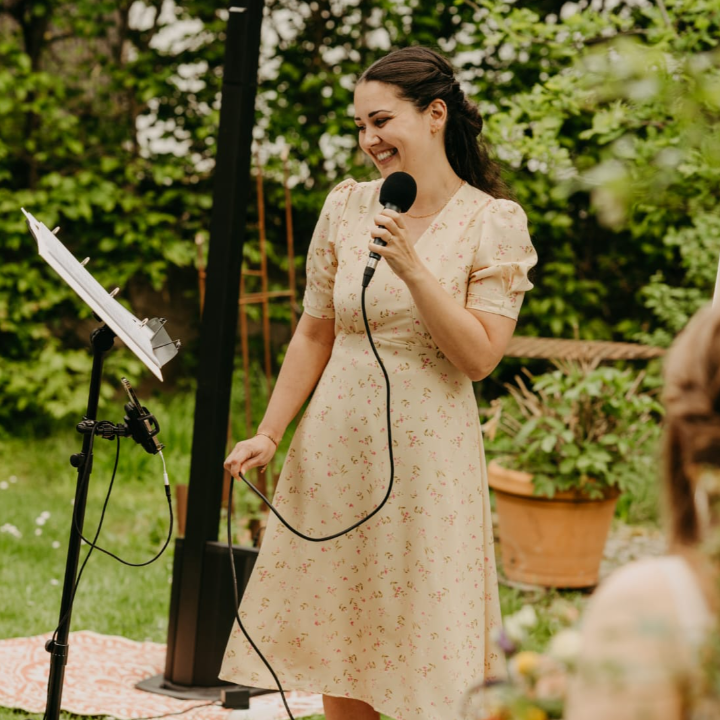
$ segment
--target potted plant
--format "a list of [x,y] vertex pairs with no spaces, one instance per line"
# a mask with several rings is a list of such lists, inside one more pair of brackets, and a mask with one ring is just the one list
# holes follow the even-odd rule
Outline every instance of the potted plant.
[[554,587],[588,587],[597,583],[600,563],[619,492],[631,491],[646,473],[654,470],[653,446],[658,437],[662,408],[645,373],[590,363],[556,362],[554,371],[538,376],[516,377],[515,384],[506,386],[510,394],[491,404],[491,416],[484,428],[488,453],[497,457],[488,464],[489,484],[495,492],[503,567],[508,580]]

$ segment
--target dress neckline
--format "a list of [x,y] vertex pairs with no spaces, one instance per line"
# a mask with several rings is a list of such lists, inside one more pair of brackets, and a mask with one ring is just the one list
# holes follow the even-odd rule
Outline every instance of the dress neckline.
[[430,222],[418,237],[412,247],[416,247],[420,242],[428,233],[431,227],[432,227],[438,223],[448,210],[454,203],[463,190],[469,184],[465,181],[463,181],[436,216],[435,219]]

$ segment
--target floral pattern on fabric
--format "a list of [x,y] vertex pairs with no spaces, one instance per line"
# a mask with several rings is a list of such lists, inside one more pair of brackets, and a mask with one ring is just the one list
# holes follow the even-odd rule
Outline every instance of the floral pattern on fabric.
[[[501,623],[485,463],[478,414],[471,381],[451,364],[431,339],[404,283],[381,261],[366,293],[367,320],[391,381],[391,427],[396,476],[389,501],[374,518],[349,534],[324,544],[299,540],[270,515],[263,546],[241,604],[242,622],[286,687],[363,700],[395,720],[444,720],[454,716],[460,698],[472,682],[504,675],[504,661],[489,637]],[[306,534],[320,537],[344,529],[377,507],[386,493],[390,476],[384,378],[366,338],[361,309],[361,284],[381,181],[360,184],[348,179],[328,195],[308,253],[305,312],[319,318],[334,318],[336,336],[332,355],[293,438],[275,494],[275,504],[289,522]],[[496,200],[465,184],[416,243],[416,250],[447,292],[462,305],[516,318],[524,291],[532,287],[525,274],[535,261],[523,211],[513,202]],[[220,678],[236,683],[273,688],[272,677],[235,625],[228,644]]]

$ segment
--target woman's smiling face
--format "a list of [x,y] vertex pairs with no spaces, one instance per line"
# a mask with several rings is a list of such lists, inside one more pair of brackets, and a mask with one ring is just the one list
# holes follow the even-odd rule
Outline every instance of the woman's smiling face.
[[413,174],[413,170],[427,161],[431,134],[430,113],[418,111],[413,103],[400,98],[392,85],[375,81],[363,81],[356,87],[354,100],[355,108],[355,121],[359,131],[359,143],[362,150],[371,158],[383,177],[397,171],[403,171]]

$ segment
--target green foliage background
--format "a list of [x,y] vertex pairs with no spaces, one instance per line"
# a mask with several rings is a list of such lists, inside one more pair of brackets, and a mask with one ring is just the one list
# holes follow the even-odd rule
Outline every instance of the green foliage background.
[[[712,292],[720,249],[719,190],[720,0],[583,0],[577,3],[422,0],[267,0],[255,136],[265,173],[268,235],[282,285],[284,222],[280,151],[289,147],[299,267],[326,190],[349,173],[361,180],[375,176],[359,155],[350,113],[353,82],[361,70],[392,47],[418,43],[439,47],[455,60],[465,90],[481,104],[488,136],[528,217],[541,261],[517,332],[531,335],[636,340],[665,344]],[[0,7],[0,373],[0,427],[82,410],[90,359],[86,349],[91,316],[37,256],[19,209],[25,207],[50,227],[61,226],[61,238],[78,257],[92,256],[91,270],[106,287],[122,286],[121,297],[137,315],[148,292],[165,303],[170,326],[192,328],[197,324],[196,235],[208,233],[224,45],[227,12],[214,0],[192,0],[175,6],[156,0],[2,0]],[[112,356],[115,368],[136,377],[142,370],[127,352]],[[191,376],[195,350],[191,341],[177,362],[176,376]]]

